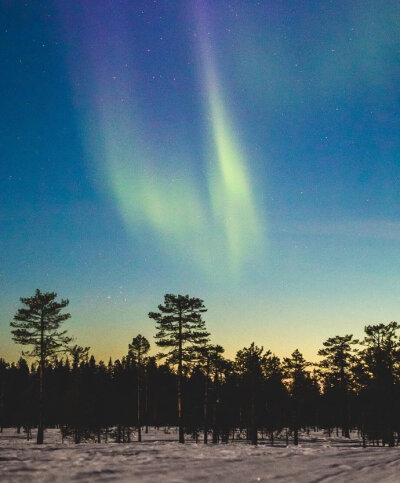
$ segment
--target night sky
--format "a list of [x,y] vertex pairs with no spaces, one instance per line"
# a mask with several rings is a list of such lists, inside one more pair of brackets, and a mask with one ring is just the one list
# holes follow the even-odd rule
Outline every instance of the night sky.
[[360,335],[365,324],[400,320],[400,120],[400,4],[397,0],[287,1],[178,1],[100,0],[28,2],[5,0],[0,2],[1,67],[0,86],[0,356],[16,360],[21,350],[11,342],[9,323],[19,306],[19,297],[32,295],[35,289],[54,291],[70,301],[71,320],[65,325],[81,345],[90,345],[97,358],[122,357],[132,337],[140,332],[151,340],[155,329],[146,314],[162,301],[164,293],[187,293],[204,299],[209,311],[205,317],[214,342],[226,347],[228,357],[253,340],[283,357],[298,347],[310,359],[328,336],[349,333]]

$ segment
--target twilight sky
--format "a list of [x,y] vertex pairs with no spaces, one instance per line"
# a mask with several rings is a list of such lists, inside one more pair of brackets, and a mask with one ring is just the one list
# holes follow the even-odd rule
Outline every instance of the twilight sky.
[[125,355],[131,338],[141,332],[152,341],[154,326],[146,314],[161,302],[165,292],[184,293],[203,298],[209,310],[205,317],[214,342],[225,345],[228,357],[254,340],[282,356],[298,348],[311,359],[327,337],[350,332],[360,336],[364,324],[400,320],[400,121],[400,3],[396,0],[221,1],[103,0],[20,2],[1,0],[0,150],[0,356],[16,360],[21,348],[12,343],[8,324],[19,305],[19,297],[32,295],[35,289],[56,291],[60,297],[69,298],[72,317],[66,326],[81,345],[90,345],[95,355],[104,359]]

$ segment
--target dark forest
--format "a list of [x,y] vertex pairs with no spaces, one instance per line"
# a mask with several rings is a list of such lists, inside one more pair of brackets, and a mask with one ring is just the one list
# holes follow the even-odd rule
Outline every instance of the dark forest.
[[[37,443],[44,443],[45,428],[60,428],[63,438],[76,442],[127,442],[144,439],[149,427],[179,428],[179,442],[184,443],[186,439],[216,444],[241,439],[255,445],[261,440],[270,444],[298,444],[302,433],[317,429],[346,438],[354,437],[354,431],[361,445],[396,446],[400,439],[400,346],[398,332],[400,326],[395,322],[365,326],[365,339],[358,341],[350,334],[332,336],[320,345],[318,362],[306,361],[297,348],[289,357],[281,359],[262,346],[253,343],[238,351],[234,360],[225,359],[223,346],[211,345],[203,316],[207,309],[201,299],[188,296],[167,294],[157,311],[149,313],[150,323],[156,322],[154,343],[139,334],[127,343],[127,353],[121,360],[97,361],[88,348],[74,344],[63,325],[71,315],[65,311],[69,300],[56,301],[57,294],[37,291],[33,297],[21,298],[22,305],[11,322],[13,341],[29,348],[15,364],[0,358],[0,431],[7,427],[15,427],[31,438],[33,428],[38,428]],[[161,351],[153,356],[148,355],[152,347]]]

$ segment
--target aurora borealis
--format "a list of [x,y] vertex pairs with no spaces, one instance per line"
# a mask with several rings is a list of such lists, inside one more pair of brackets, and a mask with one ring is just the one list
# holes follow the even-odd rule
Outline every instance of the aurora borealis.
[[[83,120],[83,132],[89,127],[93,135],[86,137],[84,147],[102,175],[105,188],[110,190],[124,224],[133,237],[154,237],[159,246],[162,239],[164,257],[176,256],[185,258],[185,262],[203,271],[214,272],[216,268],[233,276],[239,275],[244,263],[256,257],[261,249],[265,220],[257,212],[256,195],[250,179],[250,163],[243,157],[239,130],[234,128],[235,123],[228,111],[221,86],[207,27],[206,3],[187,9],[186,16],[193,16],[194,26],[192,46],[200,89],[194,88],[194,93],[204,105],[189,115],[203,125],[200,135],[195,135],[201,151],[194,156],[190,151],[191,141],[180,140],[165,151],[163,129],[156,135],[161,137],[156,147],[153,142],[153,127],[141,103],[142,81],[135,82],[135,40],[133,32],[119,22],[110,22],[103,5],[99,8],[82,9],[72,23],[88,30],[81,40],[78,51],[79,60],[72,63],[71,76],[80,76],[85,58],[90,60],[86,71],[91,80],[87,96],[90,102],[90,108]],[[111,16],[126,19],[131,15],[131,8],[126,4],[112,9]],[[154,105],[151,110],[150,120],[160,126],[168,123]],[[95,127],[91,126],[90,118],[95,115]]]
[[3,260],[0,267],[1,297],[0,352],[15,358],[18,349],[11,345],[8,324],[20,297],[28,295],[36,288],[55,291],[71,300],[71,332],[102,358],[121,356],[132,336],[142,331],[150,340],[154,330],[146,316],[169,291],[187,293],[203,298],[208,308],[207,324],[215,342],[223,343],[232,353],[254,340],[283,356],[299,345],[310,355],[324,338],[345,331],[361,332],[364,323],[399,320],[400,227],[399,220],[399,38],[400,8],[396,1],[276,1],[110,1],[59,2],[54,0],[37,4],[3,1],[2,54],[3,76],[0,82],[4,99],[1,118],[0,239]]

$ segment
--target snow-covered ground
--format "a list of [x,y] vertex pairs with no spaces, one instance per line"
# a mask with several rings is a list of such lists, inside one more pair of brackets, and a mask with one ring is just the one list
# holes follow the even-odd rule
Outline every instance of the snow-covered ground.
[[176,433],[165,434],[163,430],[151,430],[149,435],[144,434],[142,443],[133,442],[124,444],[110,443],[84,443],[77,445],[69,443],[62,444],[59,430],[49,430],[45,432],[46,445],[38,446],[32,441],[25,441],[25,434],[17,434],[15,429],[6,429],[0,435],[0,482],[7,482],[114,481],[128,482],[133,481],[156,482],[217,481],[235,482],[258,481],[304,482],[335,481],[341,482],[356,481],[400,482],[400,448],[375,447],[361,448],[356,440],[346,442],[340,439],[328,439],[319,433],[305,437],[299,446],[284,447],[283,442],[277,442],[277,446],[272,447],[265,441],[254,447],[243,441],[226,444],[212,445],[197,444],[191,441],[183,446],[176,442]]

